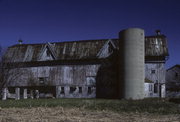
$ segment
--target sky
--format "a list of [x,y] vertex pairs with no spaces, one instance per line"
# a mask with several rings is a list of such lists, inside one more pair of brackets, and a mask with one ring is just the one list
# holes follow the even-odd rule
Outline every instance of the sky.
[[136,27],[141,28],[145,30],[145,36],[155,35],[155,30],[160,29],[162,34],[166,35],[168,40],[169,55],[169,59],[166,64],[166,69],[176,64],[180,64],[180,32],[179,34],[180,26],[180,0],[0,0],[0,45],[3,47],[7,47],[12,45],[17,44],[19,39],[22,39],[24,44],[35,43],[57,42],[64,41],[75,41],[79,40],[100,39],[105,39],[118,38],[118,33],[122,30],[128,28]]

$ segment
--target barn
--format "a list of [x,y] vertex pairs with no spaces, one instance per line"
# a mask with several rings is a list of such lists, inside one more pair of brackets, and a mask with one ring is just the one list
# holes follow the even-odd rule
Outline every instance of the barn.
[[[109,39],[87,40],[51,42],[40,44],[23,44],[21,39],[19,42],[21,43],[9,47],[6,52],[4,58],[6,73],[5,83],[3,87],[3,95],[2,99],[13,98],[17,99],[24,98],[22,99],[33,98],[49,98],[47,97],[56,98],[119,98],[120,85],[121,85],[119,78],[120,71],[119,71],[121,56],[122,55],[121,48],[121,37],[116,39]],[[155,35],[149,36],[144,36],[144,61],[144,67],[145,77],[143,83],[144,87],[144,91],[145,97],[165,97],[165,64],[168,57],[168,52],[167,41],[166,36],[162,35],[158,30]]]
[[178,97],[176,98],[180,97],[180,65],[178,64],[175,65],[166,70],[166,91],[167,97]]

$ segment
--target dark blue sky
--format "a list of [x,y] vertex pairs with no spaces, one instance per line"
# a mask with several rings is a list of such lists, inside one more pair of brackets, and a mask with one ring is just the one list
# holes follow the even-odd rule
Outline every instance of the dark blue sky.
[[146,35],[151,35],[155,34],[155,29],[160,29],[162,33],[166,35],[168,39],[170,58],[167,62],[167,68],[175,64],[180,64],[180,32],[179,34],[180,26],[180,0],[0,0],[0,44],[4,47],[19,43],[16,41],[20,38],[25,41],[22,43],[36,43],[62,41],[85,40],[94,39],[117,38],[120,30],[131,27],[135,27],[144,28]]

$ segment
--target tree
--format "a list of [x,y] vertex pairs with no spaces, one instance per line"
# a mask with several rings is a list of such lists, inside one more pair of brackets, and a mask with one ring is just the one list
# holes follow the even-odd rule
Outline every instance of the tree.
[[2,66],[3,68],[2,59],[2,48],[0,44],[0,90],[2,90],[2,86],[3,82],[2,84],[3,80],[3,72],[2,74],[3,69]]
[[6,80],[4,79],[6,79],[5,74],[6,71],[5,70],[6,68],[4,67],[6,67],[4,63],[4,57],[2,48],[0,45],[0,91],[2,91],[3,86],[4,88],[5,82]]
[[0,45],[0,88],[1,96],[3,92],[3,88],[8,88],[6,87],[11,86],[10,84],[12,83],[20,76],[21,72],[20,73],[21,69],[20,71],[18,67],[19,66],[21,65],[16,63],[10,62],[8,62],[6,58],[6,52]]

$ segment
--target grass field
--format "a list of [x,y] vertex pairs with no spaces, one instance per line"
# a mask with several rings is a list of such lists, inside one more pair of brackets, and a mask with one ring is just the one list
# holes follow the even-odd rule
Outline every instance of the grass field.
[[12,100],[0,101],[0,107],[3,108],[25,108],[44,107],[54,107],[73,108],[80,108],[88,110],[96,110],[101,111],[105,110],[112,111],[117,113],[124,112],[133,112],[144,113],[163,114],[180,114],[180,105],[172,102],[169,102],[169,100],[161,99],[154,99],[134,100],[121,100],[93,99],[29,99],[25,100]]
[[[179,100],[156,99],[132,100],[118,100],[96,99],[32,99],[28,99],[26,100],[12,100],[0,101],[0,122],[27,122],[25,121],[32,122],[125,122],[136,121],[141,122],[162,121],[170,122],[173,121],[180,121],[180,111]],[[173,102],[168,102],[172,100]],[[174,102],[178,104],[172,103]]]

